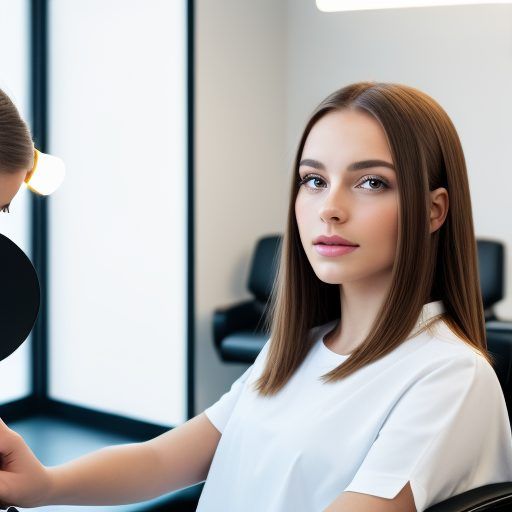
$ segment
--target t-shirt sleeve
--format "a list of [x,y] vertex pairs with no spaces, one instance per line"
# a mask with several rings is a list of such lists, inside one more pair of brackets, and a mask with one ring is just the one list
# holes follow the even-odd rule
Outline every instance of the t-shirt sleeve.
[[483,357],[475,353],[444,362],[415,381],[394,405],[353,479],[344,491],[363,493],[393,499],[408,481],[412,491],[417,511],[421,512],[432,505],[466,491],[486,484],[510,480],[512,473],[512,437],[502,390],[493,368]]
[[254,363],[236,380],[232,383],[230,390],[223,394],[218,401],[204,410],[204,412],[217,429],[218,431],[222,433],[227,422],[244,387],[245,383],[251,374],[253,369],[261,360],[268,349],[270,338],[265,344],[259,353]]
[[240,394],[245,382],[253,369],[254,363],[236,380],[235,380],[231,386],[230,390],[223,394],[219,400],[203,411],[218,430],[218,431],[222,433]]

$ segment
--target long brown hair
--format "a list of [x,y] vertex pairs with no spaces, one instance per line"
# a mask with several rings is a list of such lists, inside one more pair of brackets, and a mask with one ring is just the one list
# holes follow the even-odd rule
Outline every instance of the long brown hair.
[[[364,81],[346,86],[332,93],[313,111],[300,139],[294,163],[286,229],[281,244],[281,254],[276,277],[268,305],[266,327],[271,337],[264,371],[253,387],[263,396],[273,395],[283,387],[303,361],[315,340],[308,334],[312,328],[339,317],[341,308],[339,285],[324,283],[315,275],[301,243],[294,208],[299,188],[299,164],[305,141],[314,124],[323,116],[332,111],[348,109],[369,113],[381,124],[387,137],[396,171],[400,206],[399,231],[391,285],[367,337],[342,364],[322,376],[323,383],[338,381],[389,353],[406,340],[415,327],[424,304],[436,300],[443,300],[445,312],[441,317],[462,340],[479,351],[490,364],[494,364],[487,348],[483,304],[479,281],[476,239],[474,233],[471,202],[465,159],[459,137],[448,115],[436,101],[417,89],[401,84]],[[442,226],[430,234],[430,191],[440,187],[446,188],[450,197],[447,216]]]
[[34,152],[33,144],[29,128],[25,122],[21,117],[15,105],[3,90],[0,89],[0,172],[10,173],[14,174],[22,170],[30,170],[33,164]]

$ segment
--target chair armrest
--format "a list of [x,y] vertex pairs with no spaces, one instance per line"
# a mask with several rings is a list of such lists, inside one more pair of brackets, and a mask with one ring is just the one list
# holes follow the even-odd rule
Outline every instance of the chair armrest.
[[213,322],[213,336],[216,349],[220,355],[220,349],[222,340],[231,334],[239,331],[252,332],[261,332],[263,329],[263,323],[265,315],[265,305],[259,301],[253,300],[247,301],[223,308],[214,309]]
[[504,511],[512,509],[512,482],[504,482],[500,483],[490,484],[473,489],[447,499],[426,509],[425,512],[471,512]]

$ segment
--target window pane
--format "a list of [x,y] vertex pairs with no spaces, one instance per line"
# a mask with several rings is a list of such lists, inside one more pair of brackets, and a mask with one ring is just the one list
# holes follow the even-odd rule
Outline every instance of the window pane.
[[186,320],[187,251],[186,242],[186,2],[162,0],[50,0],[49,5],[50,41],[50,104],[50,151],[64,160],[68,169],[64,183],[50,198],[49,225],[50,326],[49,330],[50,398],[164,425],[174,425],[186,420],[187,343]]

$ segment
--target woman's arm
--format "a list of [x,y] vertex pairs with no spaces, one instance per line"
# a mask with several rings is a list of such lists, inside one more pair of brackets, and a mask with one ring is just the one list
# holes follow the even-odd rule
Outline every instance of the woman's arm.
[[205,480],[221,435],[204,414],[200,414],[181,425],[149,441],[125,445],[110,446],[59,466],[48,468],[52,482],[50,494],[44,504],[93,505],[115,505],[145,501]]
[[157,458],[151,449],[143,443],[109,446],[78,458],[61,465],[47,468],[50,478],[50,486],[48,495],[40,505],[113,505],[124,504],[148,500],[156,496],[154,480],[159,478]]

